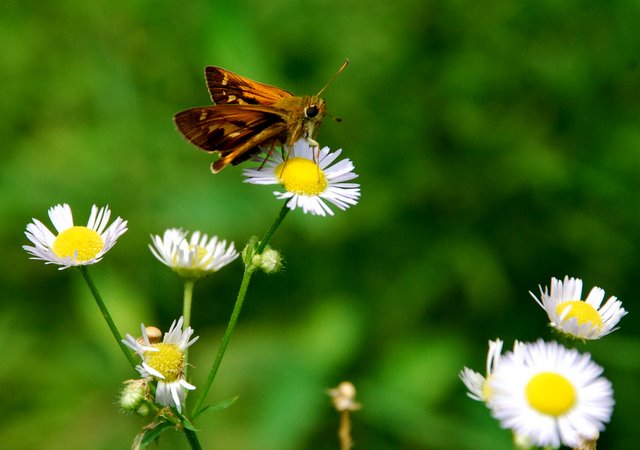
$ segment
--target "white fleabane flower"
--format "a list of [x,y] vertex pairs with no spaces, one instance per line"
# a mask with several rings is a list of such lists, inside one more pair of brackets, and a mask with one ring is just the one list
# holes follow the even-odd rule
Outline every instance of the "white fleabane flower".
[[156,403],[165,406],[173,406],[181,413],[186,394],[185,390],[193,390],[197,388],[184,379],[184,354],[187,348],[193,344],[199,337],[191,338],[195,331],[190,327],[182,331],[183,317],[173,322],[168,332],[164,334],[162,342],[150,341],[147,328],[141,324],[142,338],[137,340],[128,334],[122,342],[136,352],[142,359],[142,363],[136,367],[143,378],[150,379],[157,381],[156,392]]
[[621,302],[613,295],[602,305],[605,295],[604,290],[598,287],[592,288],[585,300],[581,300],[582,286],[582,280],[565,276],[564,282],[552,277],[550,290],[540,287],[541,296],[539,300],[531,291],[532,296],[541,307],[547,312],[551,326],[563,333],[572,337],[582,339],[598,339],[616,330],[615,326],[623,316],[627,314]]
[[334,164],[342,150],[332,151],[327,147],[320,149],[311,146],[306,139],[300,139],[294,145],[286,159],[278,151],[272,151],[266,155],[262,154],[253,158],[261,163],[260,168],[244,169],[245,182],[264,185],[279,184],[284,187],[285,192],[273,192],[278,199],[287,199],[287,207],[291,209],[302,208],[303,212],[324,216],[334,214],[327,202],[343,210],[357,204],[360,194],[360,184],[347,182],[358,177],[354,170],[354,164],[348,159],[343,159]]
[[60,266],[61,270],[72,266],[89,265],[100,261],[106,252],[111,249],[119,237],[127,231],[127,221],[118,217],[107,227],[111,213],[108,207],[99,208],[93,204],[87,226],[75,226],[71,209],[68,204],[59,204],[49,209],[48,213],[51,221],[57,231],[57,235],[53,234],[43,223],[34,218],[32,223],[28,224],[25,234],[34,246],[26,245],[22,248],[32,255],[32,259],[44,260],[46,264],[55,264]]
[[[486,370],[486,376],[481,374],[466,367],[461,371],[459,376],[469,391],[467,395],[471,398],[478,401],[487,402],[491,394],[488,384],[488,381],[496,367],[500,362],[503,345],[503,340],[497,339],[493,341],[489,341],[489,350],[487,355]],[[513,353],[518,354],[522,345],[520,341],[515,341]]]
[[202,234],[196,230],[188,239],[188,232],[173,228],[165,231],[162,237],[158,235],[151,235],[152,243],[149,247],[154,256],[163,263],[185,278],[197,279],[217,271],[233,261],[239,256],[232,242],[227,246],[225,239],[221,241],[215,236],[209,238],[207,234]]
[[534,343],[523,344],[517,354],[510,352],[503,355],[491,376],[487,381],[491,394],[487,403],[494,417],[499,420],[504,428],[510,428],[520,439],[526,439],[531,445],[558,447],[562,445],[575,448],[597,439],[612,414],[614,404],[612,384],[602,376],[603,369],[592,361],[590,355],[567,349],[554,342],[547,343],[541,340]]

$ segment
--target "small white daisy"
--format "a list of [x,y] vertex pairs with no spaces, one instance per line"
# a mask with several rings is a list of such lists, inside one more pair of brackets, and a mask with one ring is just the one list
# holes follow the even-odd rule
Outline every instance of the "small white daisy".
[[[469,391],[467,395],[471,398],[478,401],[487,402],[490,396],[490,392],[488,382],[494,370],[500,362],[503,345],[503,340],[497,339],[493,341],[489,341],[489,348],[486,365],[486,376],[485,376],[466,367],[464,367],[459,376]],[[515,341],[513,353],[518,353],[522,345],[520,341]]]
[[75,226],[71,209],[67,203],[49,208],[48,214],[58,234],[54,235],[43,223],[34,218],[32,223],[28,224],[25,234],[34,246],[26,245],[22,248],[32,255],[32,259],[44,260],[46,264],[53,264],[60,265],[61,270],[72,266],[89,265],[100,261],[104,255],[113,247],[119,237],[127,231],[127,221],[119,217],[107,228],[111,213],[108,207],[99,208],[93,204],[87,226]]
[[613,295],[602,305],[605,295],[604,290],[598,287],[593,287],[585,300],[581,300],[582,286],[582,280],[565,276],[564,282],[552,277],[550,292],[545,286],[544,290],[540,287],[541,296],[540,300],[531,292],[532,296],[541,307],[547,312],[551,326],[563,333],[572,337],[582,339],[598,339],[616,330],[615,326],[623,316],[627,314],[621,302]]
[[154,256],[163,263],[185,278],[197,279],[217,271],[233,261],[239,256],[232,242],[228,246],[225,240],[221,241],[215,236],[208,238],[207,234],[202,234],[198,231],[193,232],[190,238],[186,238],[189,233],[176,228],[166,230],[162,237],[158,235],[151,235],[152,243],[149,247]]
[[278,199],[288,199],[287,206],[292,210],[297,207],[302,208],[304,213],[324,216],[334,214],[327,202],[331,203],[342,210],[357,204],[360,194],[360,185],[356,183],[346,183],[358,177],[353,171],[355,165],[347,158],[333,164],[340,154],[342,150],[331,152],[329,148],[325,147],[318,151],[318,147],[312,147],[306,139],[300,139],[294,145],[286,159],[278,151],[272,151],[268,155],[262,154],[254,157],[254,161],[260,161],[260,168],[244,169],[245,182],[264,185],[279,184],[284,187],[285,192],[273,192]]
[[184,354],[187,348],[193,344],[199,337],[191,338],[195,331],[190,327],[182,331],[183,316],[177,320],[173,322],[168,332],[164,334],[163,342],[155,342],[149,339],[147,328],[141,324],[142,338],[138,340],[128,334],[122,342],[136,352],[142,359],[142,363],[136,367],[143,378],[157,380],[156,395],[156,403],[165,406],[174,406],[181,413],[186,394],[185,390],[193,390],[197,388],[184,379]]
[[511,429],[518,437],[527,439],[532,445],[558,447],[562,444],[574,448],[596,439],[610,418],[614,405],[612,384],[602,376],[603,369],[592,361],[589,354],[581,355],[577,350],[569,350],[554,342],[547,343],[540,340],[534,343],[523,344],[517,354],[510,352],[504,354],[488,382],[491,394],[487,403],[494,417],[501,422],[502,427]]

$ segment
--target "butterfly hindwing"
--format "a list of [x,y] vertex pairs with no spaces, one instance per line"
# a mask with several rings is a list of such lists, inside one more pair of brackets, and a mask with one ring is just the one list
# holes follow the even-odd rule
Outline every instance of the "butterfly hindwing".
[[192,108],[178,113],[174,118],[176,125],[183,135],[191,142],[204,150],[219,153],[222,158],[215,163],[215,173],[230,163],[235,165],[247,159],[259,151],[259,146],[274,143],[287,129],[286,123],[280,115],[265,107],[246,105],[219,105],[215,106]]

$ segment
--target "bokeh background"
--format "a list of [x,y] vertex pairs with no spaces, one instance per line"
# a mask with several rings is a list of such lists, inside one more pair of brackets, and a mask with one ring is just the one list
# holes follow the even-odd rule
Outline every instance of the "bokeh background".
[[[268,187],[245,185],[237,167],[212,176],[208,167],[213,158],[185,142],[171,124],[174,112],[209,103],[202,67],[214,64],[299,94],[315,94],[348,56],[352,63],[324,94],[331,113],[344,119],[341,124],[326,118],[317,139],[355,161],[363,196],[358,206],[327,218],[291,213],[272,241],[287,259],[284,272],[254,277],[240,322],[210,396],[211,403],[240,395],[228,411],[203,416],[198,424],[204,449],[255,450],[335,449],[338,419],[324,390],[346,379],[355,383],[363,409],[352,416],[356,449],[510,449],[510,433],[500,429],[483,405],[467,398],[457,373],[466,365],[483,372],[488,339],[501,337],[509,348],[514,340],[553,339],[544,313],[528,295],[555,276],[574,275],[619,297],[630,312],[614,335],[580,348],[591,353],[615,387],[617,406],[600,444],[605,449],[636,449],[640,365],[637,309],[640,229],[640,42],[637,31],[640,4],[635,1],[398,0],[393,2],[254,0],[227,2],[146,0],[44,1],[4,0],[0,6],[0,132],[3,158],[0,167],[0,243],[2,254],[0,321],[0,447],[10,449],[127,449],[145,421],[118,413],[117,398],[121,381],[134,376],[112,339],[77,269],[61,271],[26,258],[24,229],[34,216],[48,223],[47,209],[57,203],[70,202],[80,224],[87,219],[91,204],[106,205],[129,222],[129,229],[103,261],[90,269],[122,332],[137,333],[140,321],[166,329],[181,312],[182,281],[153,258],[147,247],[150,235],[175,226],[219,235],[241,248],[250,236],[264,234],[281,208]],[[242,271],[239,261],[196,285],[193,325],[201,338],[191,353],[195,385],[205,379],[235,299]],[[159,449],[188,449],[183,434],[164,433]]]

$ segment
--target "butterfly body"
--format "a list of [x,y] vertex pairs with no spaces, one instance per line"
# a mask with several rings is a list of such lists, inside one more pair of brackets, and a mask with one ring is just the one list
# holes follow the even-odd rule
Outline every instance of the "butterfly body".
[[248,159],[253,155],[259,152],[261,147],[290,146],[301,137],[315,143],[313,139],[326,112],[326,102],[318,96],[296,96],[282,89],[254,81],[218,67],[205,67],[205,77],[213,105],[188,109],[175,115],[174,121],[178,129],[187,140],[205,151],[218,153],[220,158],[211,165],[212,172],[217,173],[229,164],[235,165]]

